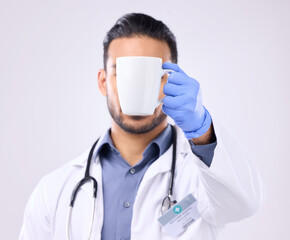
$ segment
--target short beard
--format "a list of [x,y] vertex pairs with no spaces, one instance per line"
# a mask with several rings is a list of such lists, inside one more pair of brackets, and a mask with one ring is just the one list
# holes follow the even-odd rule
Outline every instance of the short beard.
[[[134,127],[126,124],[122,122],[122,117],[115,112],[111,101],[110,100],[107,93],[106,101],[107,99],[107,106],[110,114],[113,119],[120,127],[122,129],[127,132],[134,134],[143,134],[149,132],[155,128],[157,126],[165,119],[166,119],[167,115],[162,112],[161,113],[161,114],[156,117],[148,124],[144,126],[137,128]],[[132,115],[128,117],[134,120],[141,120],[145,118],[146,118],[146,116]]]

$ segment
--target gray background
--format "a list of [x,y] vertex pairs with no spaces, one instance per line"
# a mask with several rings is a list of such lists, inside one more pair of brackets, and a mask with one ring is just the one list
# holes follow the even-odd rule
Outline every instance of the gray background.
[[290,35],[289,31],[290,11],[290,1],[272,0],[167,1],[146,0],[140,1],[112,1],[73,0],[69,1],[1,0],[0,7],[0,25],[1,29],[0,48],[0,139],[1,177],[0,181],[1,197],[0,211],[1,239],[16,239],[22,223],[23,211],[29,196],[42,176],[52,171],[90,147],[94,140],[110,126],[110,119],[107,109],[105,98],[101,96],[97,86],[97,70],[102,67],[102,42],[106,32],[112,27],[118,17],[129,12],[141,12],[146,13],[166,23],[176,36],[179,50],[179,65],[186,73],[199,81],[202,87],[204,104],[212,114],[235,132],[254,156],[268,189],[267,200],[262,210],[253,217],[227,226],[222,239],[228,240],[261,239],[268,240],[273,239],[286,240],[290,237],[289,218],[290,214],[289,173],[289,121]]

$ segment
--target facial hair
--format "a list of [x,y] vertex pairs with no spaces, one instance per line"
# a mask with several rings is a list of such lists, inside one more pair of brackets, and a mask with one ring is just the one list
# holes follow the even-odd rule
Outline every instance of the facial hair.
[[[106,98],[107,102],[107,106],[110,114],[114,121],[125,131],[134,134],[143,134],[149,132],[155,128],[157,126],[168,116],[162,112],[159,115],[155,116],[151,122],[145,125],[139,127],[135,127],[131,125],[124,123],[122,116],[117,112],[116,112],[112,102],[107,92],[107,96]],[[137,121],[146,118],[146,116],[128,115],[126,115],[130,118]]]

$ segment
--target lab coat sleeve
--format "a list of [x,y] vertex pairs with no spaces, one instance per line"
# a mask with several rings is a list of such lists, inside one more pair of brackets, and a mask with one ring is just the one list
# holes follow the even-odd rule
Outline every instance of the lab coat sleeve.
[[24,213],[23,225],[22,226],[19,237],[19,240],[40,240],[38,239],[45,240],[52,239],[50,225],[50,219],[46,197],[43,186],[44,184],[45,178],[43,177],[38,184],[32,193],[27,203]]
[[237,138],[236,135],[230,133],[229,129],[217,121],[213,121],[214,129],[217,140],[217,145],[214,152],[214,156],[210,168],[198,159],[194,159],[200,170],[199,182],[200,181],[198,193],[201,200],[199,206],[202,211],[201,216],[212,225],[221,226],[227,223],[240,220],[250,216],[259,210],[265,198],[265,188],[252,156]]

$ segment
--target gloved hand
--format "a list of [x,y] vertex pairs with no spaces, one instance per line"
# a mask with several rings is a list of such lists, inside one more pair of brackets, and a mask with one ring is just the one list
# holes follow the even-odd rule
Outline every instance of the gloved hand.
[[203,106],[201,93],[200,86],[199,82],[185,74],[181,68],[177,64],[166,62],[161,66],[165,69],[171,69],[176,72],[171,72],[163,89],[164,94],[166,95],[163,100],[162,111],[167,115],[171,117],[177,125],[181,128],[185,135],[187,139],[196,138],[206,133],[210,126],[212,120],[210,115],[206,108]]

